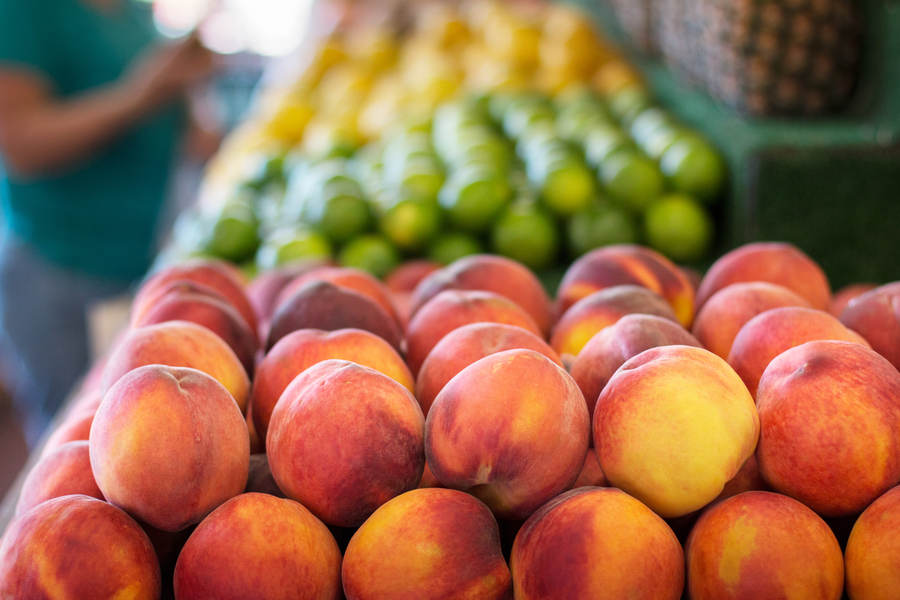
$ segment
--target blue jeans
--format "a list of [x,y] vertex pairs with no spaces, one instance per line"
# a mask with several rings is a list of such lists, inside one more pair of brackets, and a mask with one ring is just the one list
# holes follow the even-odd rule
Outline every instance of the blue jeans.
[[2,360],[14,399],[24,420],[26,437],[30,445],[35,445],[79,378],[89,366],[90,354],[86,311],[91,304],[127,290],[129,283],[104,280],[65,270],[43,259],[28,245],[10,233],[0,234],[4,238],[0,245],[0,347],[3,351]]

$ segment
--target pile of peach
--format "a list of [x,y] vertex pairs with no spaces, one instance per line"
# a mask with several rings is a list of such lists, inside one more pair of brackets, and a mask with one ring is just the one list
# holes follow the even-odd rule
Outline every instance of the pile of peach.
[[833,296],[822,270],[797,248],[776,242],[741,246],[718,260],[699,282],[655,252],[636,246],[610,246],[583,256],[566,272],[554,304],[530,270],[506,258],[474,255],[444,268],[409,262],[383,283],[357,270],[310,264],[265,274],[247,286],[225,263],[191,262],[162,271],[147,279],[134,301],[132,323],[109,356],[88,375],[84,388],[25,482],[16,514],[0,545],[0,598],[11,598],[346,599],[511,598],[758,599],[900,598],[900,284],[854,287]]

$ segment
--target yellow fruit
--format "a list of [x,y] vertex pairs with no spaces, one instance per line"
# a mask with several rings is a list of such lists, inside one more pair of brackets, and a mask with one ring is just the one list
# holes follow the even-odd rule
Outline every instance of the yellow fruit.
[[644,83],[640,75],[635,68],[630,65],[622,59],[619,58],[610,60],[600,67],[595,74],[593,83],[596,90],[602,95],[608,97],[623,89],[633,86],[644,87]]

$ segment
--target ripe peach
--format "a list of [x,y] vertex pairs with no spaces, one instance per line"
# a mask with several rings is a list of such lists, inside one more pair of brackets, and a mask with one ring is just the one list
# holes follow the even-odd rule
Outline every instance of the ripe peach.
[[423,306],[412,318],[407,329],[407,362],[413,374],[417,375],[426,357],[443,337],[458,327],[477,322],[491,322],[517,326],[527,330],[540,337],[542,333],[529,315],[515,303],[502,296],[491,292],[446,290],[438,294]]
[[889,360],[896,368],[900,369],[900,281],[881,286],[862,295],[851,301],[840,317],[842,323],[862,335],[869,343],[874,350]]
[[805,300],[785,287],[765,282],[749,282],[729,285],[716,293],[707,301],[697,314],[692,331],[697,340],[706,348],[724,359],[728,358],[734,339],[740,330],[750,319],[763,312],[776,308],[791,306],[810,307]]
[[896,597],[900,584],[900,509],[900,487],[894,487],[874,501],[857,519],[850,534],[845,550],[846,594],[853,600],[890,600]]
[[348,361],[328,360],[308,368],[287,387],[272,413],[266,444],[272,474],[280,489],[289,497],[301,502],[326,523],[343,527],[357,527],[379,506],[391,498],[418,485],[424,468],[423,437],[423,416],[416,400],[406,388],[378,371]]
[[315,280],[308,282],[280,304],[272,318],[266,348],[270,349],[282,338],[291,332],[300,329],[310,329],[333,330],[351,328],[363,329],[381,337],[399,351],[402,339],[402,333],[395,319],[369,297],[347,288],[342,287],[326,281]]
[[744,464],[737,473],[730,481],[726,483],[720,495],[716,498],[715,502],[721,501],[741,493],[749,491],[767,491],[769,488],[759,472],[758,461],[754,453]]
[[280,292],[292,281],[298,277],[314,269],[325,266],[322,262],[315,261],[296,263],[265,271],[256,276],[246,288],[246,294],[260,325],[268,321],[275,311]]
[[515,598],[519,600],[541,599],[546,600],[584,598],[626,598],[638,600],[679,600],[684,586],[684,559],[682,549],[674,533],[664,521],[639,501],[615,488],[583,487],[558,496],[543,506],[525,522],[515,539],[510,562],[513,577]]
[[530,349],[539,352],[562,367],[562,362],[550,346],[536,335],[520,327],[496,323],[473,323],[455,329],[443,337],[431,351],[423,363],[416,382],[416,396],[426,416],[435,397],[451,378],[468,365],[484,357],[501,351],[518,348]]
[[796,247],[790,244],[778,242],[757,242],[738,247],[719,258],[706,273],[697,292],[697,305],[700,309],[716,292],[730,285],[742,282],[763,281],[783,286],[805,299],[812,308],[827,310],[831,297],[830,288],[824,272],[812,259]]
[[631,285],[620,285],[601,290],[581,299],[570,307],[562,316],[554,328],[551,338],[551,345],[558,353],[577,356],[588,342],[600,331],[614,324],[621,318],[630,314],[648,314],[666,318],[677,324],[676,317],[670,306],[658,294],[644,287]]
[[199,521],[215,507],[243,490],[247,481],[249,457],[249,437],[243,417],[230,394],[215,379],[195,369],[148,365],[136,369],[123,376],[107,393],[95,416],[90,435],[90,461],[98,486],[108,500],[151,526],[167,531],[177,531]]
[[886,359],[860,344],[836,341],[812,341],[790,349],[776,357],[764,371],[756,394],[762,432],[757,453],[761,475],[776,490],[796,498],[820,514],[827,516],[849,515],[860,511],[885,491],[900,481],[900,374]]
[[728,361],[746,384],[751,394],[755,397],[760,377],[772,359],[786,350],[809,341],[820,340],[835,340],[859,343],[867,347],[868,343],[859,335],[844,326],[834,317],[823,311],[800,307],[785,307],[766,311],[749,320],[739,331],[733,342]]
[[501,553],[498,525],[487,507],[471,496],[455,490],[431,488],[410,491],[393,498],[376,510],[351,538],[345,554],[342,569],[344,591],[348,600],[418,600],[422,598],[476,598],[484,600],[500,600],[510,597],[510,573]]
[[206,327],[186,321],[170,321],[130,330],[109,357],[103,376],[103,389],[107,390],[123,375],[140,366],[156,364],[197,369],[213,377],[229,391],[243,413],[246,409],[250,392],[250,380],[238,357],[222,339]]
[[860,283],[848,285],[835,292],[829,304],[828,312],[834,316],[839,318],[849,303],[865,293],[879,287],[875,284],[869,283]]
[[437,480],[431,470],[426,461],[424,468],[422,477],[419,483],[418,488],[425,488],[444,487]]
[[67,495],[44,502],[17,517],[10,525],[0,543],[0,597],[14,599],[49,598],[121,598],[157,600],[161,592],[160,572],[152,545],[140,526],[121,510],[103,501],[83,495]]
[[514,349],[490,355],[473,363],[458,373],[440,392],[432,405],[426,421],[425,449],[428,463],[437,480],[445,486],[468,491],[486,503],[499,517],[519,519],[527,517],[542,504],[573,484],[582,467],[589,437],[589,420],[583,397],[572,379],[563,369],[546,357],[532,350]]
[[393,302],[396,307],[401,324],[405,328],[411,318],[412,304],[412,295],[413,291],[420,281],[432,273],[443,267],[439,263],[427,260],[411,260],[400,265],[385,278],[385,284],[391,292]]
[[572,364],[570,372],[585,397],[591,417],[598,396],[616,370],[629,359],[650,348],[668,345],[686,345],[700,347],[700,343],[679,324],[669,319],[647,314],[632,314],[621,317],[615,324],[605,328],[591,338],[578,355]]
[[566,272],[557,292],[557,299],[560,313],[564,312],[577,301],[605,288],[626,284],[643,286],[658,294],[670,304],[679,322],[686,327],[690,326],[694,315],[694,289],[684,272],[662,255],[648,248],[632,245],[611,245],[591,251],[574,262]]
[[84,409],[80,409],[66,415],[62,422],[57,427],[49,436],[45,442],[41,452],[41,456],[45,456],[67,442],[78,441],[85,441],[89,439],[90,429],[97,409],[88,408]]
[[678,517],[703,507],[718,496],[727,482],[732,479],[755,449],[759,431],[759,422],[753,400],[740,379],[726,362],[706,350],[689,346],[663,346],[644,351],[622,365],[599,395],[593,417],[593,438],[600,465],[610,484],[636,497],[665,518]]
[[576,480],[572,486],[573,489],[581,487],[595,486],[596,487],[606,487],[608,484],[600,466],[596,454],[593,448],[589,448],[586,453],[584,461],[580,472]]
[[253,384],[251,403],[253,407],[253,422],[261,438],[265,441],[272,412],[278,400],[287,386],[297,375],[317,363],[329,359],[344,359],[374,369],[390,377],[412,392],[414,388],[414,380],[402,358],[392,346],[383,339],[372,333],[358,329],[341,329],[331,332],[314,329],[301,329],[290,333],[280,339],[258,365]]
[[85,440],[64,443],[52,451],[44,454],[31,470],[24,481],[16,507],[16,513],[20,514],[46,500],[66,495],[81,494],[103,500],[103,496],[96,483],[91,468],[89,454],[89,443]]
[[412,316],[430,300],[444,290],[474,290],[492,292],[504,297],[519,305],[534,321],[543,335],[548,335],[554,320],[554,312],[551,302],[539,280],[527,267],[509,258],[492,255],[472,255],[460,259],[423,279],[413,292],[411,311]]
[[686,545],[687,577],[690,597],[694,600],[728,600],[770,598],[790,598],[800,600],[837,600],[841,598],[843,583],[843,565],[840,547],[828,525],[810,509],[792,498],[771,492],[752,491],[739,494],[712,506],[703,513],[691,532]]
[[259,493],[245,493],[226,501],[200,523],[187,541],[178,557],[174,573],[175,596],[178,600],[223,599],[292,600],[299,598],[322,600],[335,600],[341,597],[340,567],[341,555],[336,542],[326,526],[298,502]]

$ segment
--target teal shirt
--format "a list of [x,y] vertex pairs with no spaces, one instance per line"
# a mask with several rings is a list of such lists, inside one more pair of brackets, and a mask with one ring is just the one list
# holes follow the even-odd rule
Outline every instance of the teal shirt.
[[[0,155],[0,194],[7,226],[49,261],[72,270],[112,280],[131,280],[140,277],[149,267],[155,250],[156,228],[163,206],[181,118],[178,107],[172,107],[144,120],[89,157],[52,176],[21,180],[3,170]],[[150,17],[149,4],[126,1],[115,11],[106,14],[79,0],[0,0],[0,64],[25,66],[40,73],[54,85],[54,93],[63,100],[118,79],[133,59],[154,41],[156,35]]]

